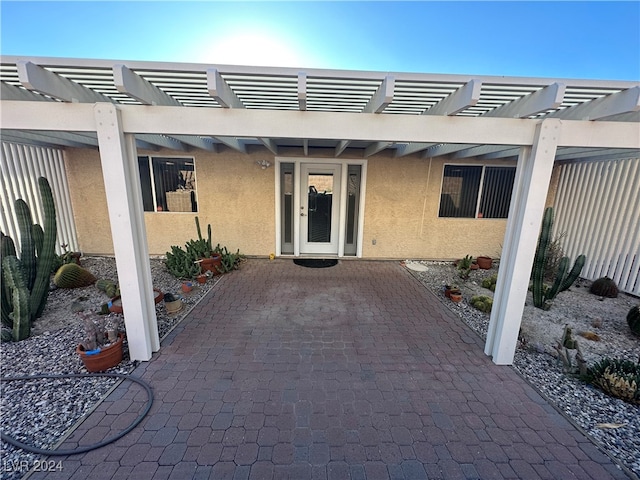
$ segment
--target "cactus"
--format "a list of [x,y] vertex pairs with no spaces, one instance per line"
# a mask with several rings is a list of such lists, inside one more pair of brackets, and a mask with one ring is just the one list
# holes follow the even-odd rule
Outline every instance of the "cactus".
[[171,252],[167,252],[166,266],[170,273],[176,277],[184,279],[195,278],[200,272],[200,266],[195,262],[195,258],[192,257],[190,253],[177,246],[171,246]]
[[103,291],[107,295],[112,298],[120,295],[119,285],[108,279],[101,279],[96,281],[95,285],[99,290]]
[[540,234],[534,260],[532,275],[533,279],[533,300],[534,304],[537,308],[546,309],[550,307],[550,301],[554,299],[559,293],[568,289],[575,281],[578,277],[584,266],[586,259],[585,255],[579,255],[575,261],[571,269],[568,274],[569,257],[562,257],[554,283],[549,289],[544,285],[544,277],[547,253],[550,242],[553,223],[553,208],[549,207],[545,210]]
[[495,292],[497,280],[497,274],[494,274],[489,277],[483,279],[481,285],[485,288]]
[[471,305],[477,309],[485,313],[490,313],[492,309],[493,300],[491,297],[483,295],[473,295],[470,301]]
[[8,256],[3,259],[3,265],[6,273],[5,277],[12,293],[13,311],[11,316],[13,325],[13,337],[14,341],[19,341],[28,338],[30,334],[31,322],[31,317],[29,297],[29,293],[26,276],[20,261],[16,256]]
[[[28,294],[29,313],[30,323],[41,316],[44,310],[48,295],[51,269],[55,255],[56,225],[56,214],[55,205],[50,185],[44,177],[39,177],[38,186],[44,214],[44,228],[32,223],[32,216],[28,206],[23,200],[19,199],[15,201],[15,210],[21,238],[19,256],[12,238],[2,234],[2,271],[0,275],[3,281],[3,291],[1,307],[2,311],[2,322],[15,329],[14,320],[18,317],[22,318],[26,309],[23,303],[25,299],[20,286],[21,293],[16,296],[12,285],[24,285]],[[5,267],[4,259],[11,256],[15,256],[18,263],[9,269]],[[20,306],[13,303],[17,297],[21,301]],[[9,279],[10,275],[20,275],[20,278]],[[19,326],[18,330],[25,331],[24,327]],[[20,310],[16,316],[16,308]]]
[[593,282],[590,288],[590,293],[603,297],[612,298],[617,298],[619,291],[615,281],[610,278],[605,276],[598,279]]
[[96,279],[91,272],[74,263],[70,263],[60,267],[60,268],[54,277],[54,284],[60,288],[77,288],[89,286],[96,282]]
[[632,332],[636,335],[640,336],[640,304],[631,308],[628,313],[626,318],[629,326]]

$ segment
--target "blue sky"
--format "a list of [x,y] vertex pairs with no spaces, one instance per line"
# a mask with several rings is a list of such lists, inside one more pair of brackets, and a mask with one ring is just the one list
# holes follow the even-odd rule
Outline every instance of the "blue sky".
[[65,2],[1,1],[1,54],[15,55],[232,64],[409,72],[444,73],[621,80],[640,80],[640,1],[600,2],[487,2],[382,2],[310,2],[168,2]]

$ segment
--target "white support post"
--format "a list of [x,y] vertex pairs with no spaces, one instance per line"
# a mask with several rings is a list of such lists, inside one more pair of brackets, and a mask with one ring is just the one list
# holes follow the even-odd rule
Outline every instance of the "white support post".
[[493,362],[499,365],[512,364],[529,284],[531,270],[543,215],[557,147],[560,136],[561,122],[551,119],[542,121],[537,127],[532,147],[522,147],[519,157],[501,258],[501,267],[499,273],[484,352],[493,358]]
[[153,352],[159,350],[159,338],[155,310],[153,289],[145,227],[140,181],[134,135],[123,133],[121,117],[117,106],[109,103],[97,103],[94,108],[97,134],[115,255],[123,306],[127,336],[131,359],[145,361],[150,359]]

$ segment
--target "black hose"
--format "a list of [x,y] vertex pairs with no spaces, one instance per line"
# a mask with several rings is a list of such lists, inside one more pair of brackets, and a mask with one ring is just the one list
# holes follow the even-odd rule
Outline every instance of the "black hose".
[[146,407],[130,426],[113,437],[102,441],[98,443],[82,447],[72,450],[51,450],[43,449],[22,443],[10,436],[0,432],[1,440],[14,446],[29,452],[49,456],[64,456],[85,453],[100,448],[113,442],[121,438],[135,428],[149,412],[153,403],[153,393],[150,385],[139,378],[128,375],[115,373],[96,373],[94,374],[71,374],[49,375],[45,374],[29,376],[11,377],[3,377],[1,381],[29,380],[34,379],[78,378],[99,376],[115,378],[119,378],[137,383],[143,387],[147,393],[148,399]]

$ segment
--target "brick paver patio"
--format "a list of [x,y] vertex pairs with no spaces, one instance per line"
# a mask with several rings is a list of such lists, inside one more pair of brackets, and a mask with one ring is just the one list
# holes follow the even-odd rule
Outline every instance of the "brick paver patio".
[[[296,266],[291,260],[249,260],[240,271],[227,275],[165,340],[160,351],[133,373],[153,385],[156,403],[144,421],[123,439],[90,453],[61,458],[65,470],[48,474],[34,474],[30,478],[113,479],[468,479],[621,479],[629,477],[508,367],[495,365],[483,354],[483,342],[397,262],[343,261],[331,268],[313,269]],[[61,448],[98,441],[127,426],[144,406],[146,396],[141,388],[126,381],[111,394]]]

